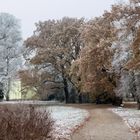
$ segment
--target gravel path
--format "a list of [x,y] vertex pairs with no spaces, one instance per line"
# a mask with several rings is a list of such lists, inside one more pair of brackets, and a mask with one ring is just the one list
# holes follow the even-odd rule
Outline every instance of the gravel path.
[[75,107],[86,109],[90,112],[91,116],[90,120],[80,129],[75,132],[72,137],[72,140],[137,140],[134,134],[130,132],[129,128],[127,126],[120,117],[115,114],[107,109],[111,106],[107,106],[105,107],[101,105],[78,105]]

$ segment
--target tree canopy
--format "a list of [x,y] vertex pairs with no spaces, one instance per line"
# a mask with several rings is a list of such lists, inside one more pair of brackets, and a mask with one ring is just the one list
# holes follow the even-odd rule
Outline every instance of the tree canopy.
[[[139,27],[140,7],[139,8],[140,0],[129,0],[129,3],[121,3],[112,5],[111,11],[105,11],[103,15],[89,20],[65,17],[59,20],[49,20],[42,22],[38,22],[35,29],[34,34],[25,41],[25,45],[28,53],[24,56],[28,56],[27,63],[31,66],[27,68],[29,70],[28,76],[25,74],[21,77],[29,77],[34,78],[38,77],[37,79],[43,75],[43,81],[52,81],[55,83],[58,81],[62,83],[64,90],[66,102],[68,102],[70,95],[71,97],[70,88],[73,87],[76,91],[78,97],[87,95],[95,101],[100,95],[105,94],[107,98],[113,99],[116,96],[123,98],[127,96],[132,96],[140,102],[139,93],[139,88],[140,54],[139,47],[140,31]],[[36,82],[32,85],[40,85],[40,82],[35,80]],[[28,83],[28,80],[22,80],[25,84]],[[29,52],[32,52],[32,55],[29,55]],[[34,76],[33,72],[34,70],[36,74]],[[33,76],[29,76],[32,72]],[[134,85],[135,89],[130,85]]]

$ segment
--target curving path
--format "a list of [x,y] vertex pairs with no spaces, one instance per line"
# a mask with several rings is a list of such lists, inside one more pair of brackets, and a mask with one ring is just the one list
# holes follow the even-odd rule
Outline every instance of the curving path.
[[134,134],[130,132],[130,130],[121,118],[112,112],[107,109],[112,106],[94,105],[72,105],[72,106],[80,108],[86,109],[90,112],[91,116],[91,118],[87,121],[85,125],[74,133],[72,137],[72,140],[137,140]]

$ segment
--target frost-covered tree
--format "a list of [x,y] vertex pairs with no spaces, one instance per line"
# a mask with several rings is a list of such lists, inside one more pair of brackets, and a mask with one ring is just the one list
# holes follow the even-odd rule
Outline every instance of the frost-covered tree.
[[[129,71],[124,70],[125,68],[125,66],[131,57],[132,53],[131,49],[130,48],[131,43],[132,41],[132,37],[130,37],[125,39],[123,38],[122,38],[115,42],[114,43],[112,46],[112,48],[114,51],[113,59],[112,62],[112,66],[115,74],[118,78],[116,80],[116,88],[114,90],[117,96],[126,97],[131,94],[131,96],[135,94],[134,93],[135,91],[131,88],[130,89],[130,85],[134,82],[133,78],[134,80],[134,76],[133,74],[128,72]],[[130,90],[132,89],[132,91]]]
[[[115,70],[117,70],[120,74],[120,83],[118,84],[118,88],[116,91],[120,93],[121,91],[122,95],[122,96],[127,95],[128,91],[131,91],[132,94],[135,98],[139,104],[139,109],[140,107],[140,94],[139,90],[140,84],[140,48],[140,22],[140,5],[140,0],[129,0],[127,4],[122,4],[114,5],[111,12],[113,12],[114,13],[113,18],[116,23],[119,23],[115,25],[117,25],[120,35],[119,33],[120,38],[119,40],[119,44],[116,50],[117,50],[114,56],[114,59],[113,64],[115,64]],[[133,88],[132,86],[133,84]]]
[[4,84],[4,88],[6,100],[9,100],[9,96],[10,88],[12,77],[14,77],[15,76],[18,69],[19,64],[21,64],[21,47],[22,49],[21,40],[22,40],[21,35],[19,20],[14,17],[14,16],[7,13],[1,13],[0,16],[0,79]]

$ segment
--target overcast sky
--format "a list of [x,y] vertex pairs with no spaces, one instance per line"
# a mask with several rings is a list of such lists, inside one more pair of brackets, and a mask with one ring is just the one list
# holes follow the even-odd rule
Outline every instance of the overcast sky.
[[22,32],[24,40],[25,39],[30,36],[31,36],[35,27],[34,23],[39,21],[39,20],[43,21],[49,19],[59,19],[65,16],[74,17],[78,17],[78,18],[82,17],[89,18],[102,15],[103,11],[105,10],[109,10],[112,4],[116,3],[116,0],[0,0],[0,12],[7,12],[14,15],[17,18],[21,20]]

